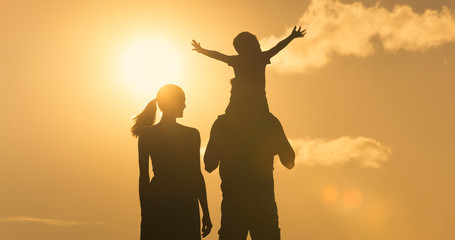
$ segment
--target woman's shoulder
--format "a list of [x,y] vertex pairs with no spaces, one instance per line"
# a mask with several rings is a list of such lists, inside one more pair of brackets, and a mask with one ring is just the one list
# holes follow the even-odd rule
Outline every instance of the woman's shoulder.
[[180,124],[178,124],[178,125],[181,130],[182,131],[188,134],[191,134],[199,136],[199,132],[196,128],[190,127]]
[[156,134],[156,130],[155,126],[149,126],[151,127],[147,127],[143,129],[139,135],[139,138],[148,138]]
[[200,142],[200,135],[199,131],[195,128],[190,127],[179,124],[178,124],[181,137],[188,140],[192,142]]
[[166,126],[162,126],[159,124],[149,127],[145,128],[139,136],[141,138],[146,139],[155,138],[159,138],[163,136],[168,136],[173,134],[177,134],[183,137],[185,136],[190,137],[200,138],[200,136],[199,131],[195,128],[190,127],[183,125],[177,123],[177,126],[174,125],[174,127],[170,128]]

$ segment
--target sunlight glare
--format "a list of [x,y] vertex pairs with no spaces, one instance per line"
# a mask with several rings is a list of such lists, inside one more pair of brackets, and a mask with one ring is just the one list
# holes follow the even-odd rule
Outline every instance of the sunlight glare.
[[176,50],[164,39],[160,38],[143,38],[132,43],[127,49],[123,56],[121,69],[123,78],[127,84],[139,93],[148,96],[154,95],[161,86],[170,83],[179,84],[181,70],[180,61],[180,57]]
[[352,210],[355,209],[356,209],[362,205],[364,198],[362,193],[359,189],[355,188],[353,188],[346,190],[343,194],[342,199],[343,197],[343,202],[345,207]]
[[327,185],[321,190],[320,195],[323,202],[331,204],[337,201],[339,196],[339,191],[335,186],[331,185]]

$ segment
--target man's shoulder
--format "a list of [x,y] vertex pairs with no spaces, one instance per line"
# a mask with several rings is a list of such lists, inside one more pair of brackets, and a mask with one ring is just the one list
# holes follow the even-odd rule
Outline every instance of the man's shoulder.
[[228,120],[228,116],[225,114],[221,114],[223,115],[218,115],[216,122],[217,121],[226,121],[227,118]]

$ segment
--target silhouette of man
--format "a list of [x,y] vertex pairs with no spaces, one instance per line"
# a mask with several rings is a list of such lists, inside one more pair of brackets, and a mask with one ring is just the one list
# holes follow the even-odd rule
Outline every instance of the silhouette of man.
[[253,240],[280,240],[277,209],[274,194],[273,165],[274,156],[278,154],[283,165],[289,169],[294,167],[295,154],[286,137],[279,120],[270,113],[266,115],[237,116],[227,115],[220,115],[212,127],[209,141],[204,158],[205,168],[210,173],[220,165],[219,171],[222,182],[221,187],[223,193],[221,226],[219,233],[219,240],[245,240],[249,231]]

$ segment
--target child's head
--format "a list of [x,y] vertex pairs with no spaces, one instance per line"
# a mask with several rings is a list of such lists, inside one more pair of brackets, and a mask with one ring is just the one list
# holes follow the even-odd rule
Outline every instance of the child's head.
[[256,36],[252,34],[249,32],[240,32],[234,39],[233,44],[235,49],[239,55],[257,53],[261,52],[261,50],[259,42]]

